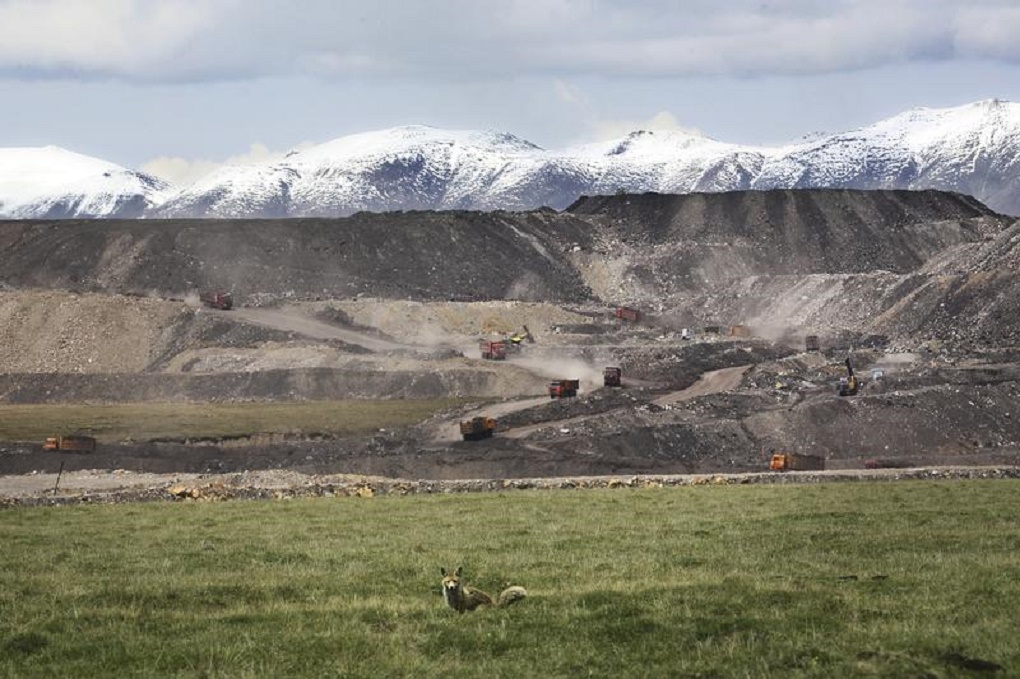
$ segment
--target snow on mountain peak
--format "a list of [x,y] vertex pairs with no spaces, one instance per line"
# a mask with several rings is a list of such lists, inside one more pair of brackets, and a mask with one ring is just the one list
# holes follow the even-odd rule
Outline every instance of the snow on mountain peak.
[[502,154],[511,153],[528,153],[541,151],[540,147],[509,134],[491,131],[447,130],[421,125],[409,125],[351,135],[332,140],[288,155],[287,160],[294,164],[316,163],[332,160],[339,161],[440,147],[468,148],[482,152]]
[[956,107],[939,109],[931,108],[915,108],[857,131],[883,139],[899,142],[912,152],[920,152],[954,139],[981,133],[995,127],[1007,126],[1015,130],[1020,130],[1020,105],[996,99],[991,99]]
[[[60,216],[108,216],[120,206],[142,199],[149,204],[162,200],[170,185],[154,177],[132,171],[112,163],[54,146],[0,149],[0,214],[12,216],[35,215],[42,205],[48,213]],[[64,214],[65,208],[71,211],[71,215]]]
[[544,205],[563,208],[579,196],[620,191],[676,193],[781,188],[933,188],[970,193],[996,209],[1020,214],[1020,104],[991,99],[952,108],[910,110],[869,126],[842,133],[807,137],[784,146],[762,147],[729,144],[684,130],[636,130],[621,138],[549,151],[513,135],[494,131],[446,130],[422,125],[410,125],[346,136],[286,154],[283,159],[221,168],[190,186],[170,194],[165,184],[149,176],[59,148],[0,149],[0,217],[123,216],[133,213],[164,217],[258,217],[341,216],[361,210],[438,209],[528,209]]

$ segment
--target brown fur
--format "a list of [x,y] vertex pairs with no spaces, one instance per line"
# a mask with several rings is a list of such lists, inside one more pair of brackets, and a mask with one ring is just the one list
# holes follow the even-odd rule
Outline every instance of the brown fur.
[[455,571],[441,570],[443,576],[442,581],[442,588],[444,599],[449,606],[460,613],[474,610],[480,606],[507,606],[526,597],[527,593],[523,587],[516,586],[508,587],[501,592],[498,598],[494,600],[492,596],[483,591],[465,584],[462,578],[462,567],[458,567]]

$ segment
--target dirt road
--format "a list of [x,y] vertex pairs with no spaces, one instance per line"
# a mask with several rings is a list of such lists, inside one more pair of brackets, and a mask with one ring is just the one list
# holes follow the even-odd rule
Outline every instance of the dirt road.
[[508,414],[534,407],[549,402],[549,398],[545,396],[537,397],[491,404],[457,416],[456,418],[440,420],[428,426],[426,440],[431,444],[435,445],[448,444],[462,439],[459,428],[459,421],[469,419],[478,416],[487,416],[497,419]]
[[[669,393],[654,399],[651,403],[662,406],[688,400],[695,397],[732,390],[738,386],[743,375],[751,366],[739,366],[704,373],[695,384],[685,389]],[[571,428],[590,419],[601,419],[616,413],[630,411],[629,407],[609,411],[514,428],[500,433],[503,437],[515,439],[523,438],[535,432],[550,428]]]
[[337,339],[349,344],[360,346],[378,352],[416,349],[415,346],[403,344],[368,333],[341,327],[320,321],[305,314],[298,310],[289,308],[273,309],[243,307],[228,311],[205,310],[209,313],[213,313],[228,318],[283,331],[297,333],[313,339]]
[[[696,397],[736,389],[743,375],[752,366],[738,366],[704,373],[695,384],[685,389],[669,393],[655,399],[652,403],[663,406],[691,399]],[[445,420],[432,426],[429,441],[435,444],[452,442],[461,439],[457,425],[459,420],[484,415],[498,419],[502,416],[550,402],[545,396],[535,398],[494,404],[463,415],[454,420]],[[575,416],[568,418],[500,430],[497,435],[504,438],[521,439],[541,430],[553,428],[559,429],[572,427],[591,419],[601,419],[616,413],[629,411],[631,406],[613,410]]]
[[743,376],[751,366],[744,365],[707,372],[702,375],[696,383],[685,389],[664,395],[652,401],[654,405],[665,407],[665,406],[684,401],[700,396],[733,390],[738,387]]

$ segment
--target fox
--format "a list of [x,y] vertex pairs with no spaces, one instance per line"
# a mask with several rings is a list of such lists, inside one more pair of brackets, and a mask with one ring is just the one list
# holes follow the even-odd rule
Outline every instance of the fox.
[[480,606],[488,606],[505,607],[523,599],[527,596],[526,590],[520,586],[511,586],[503,590],[495,600],[485,592],[465,584],[462,578],[463,567],[458,567],[454,572],[441,567],[442,579],[442,590],[445,601],[449,607],[460,613],[474,610]]

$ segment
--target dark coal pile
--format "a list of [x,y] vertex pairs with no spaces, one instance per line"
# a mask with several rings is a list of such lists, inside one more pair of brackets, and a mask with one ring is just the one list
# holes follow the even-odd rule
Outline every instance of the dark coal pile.
[[346,219],[230,220],[3,222],[0,226],[0,278],[10,287],[35,287],[170,296],[196,290],[233,290],[238,303],[262,303],[275,300],[348,298],[358,295],[395,298],[476,300],[509,298],[560,301],[582,300],[589,296],[585,284],[562,255],[568,246],[589,242],[588,225],[580,220],[549,212],[513,213],[410,212],[379,214],[360,213]]

